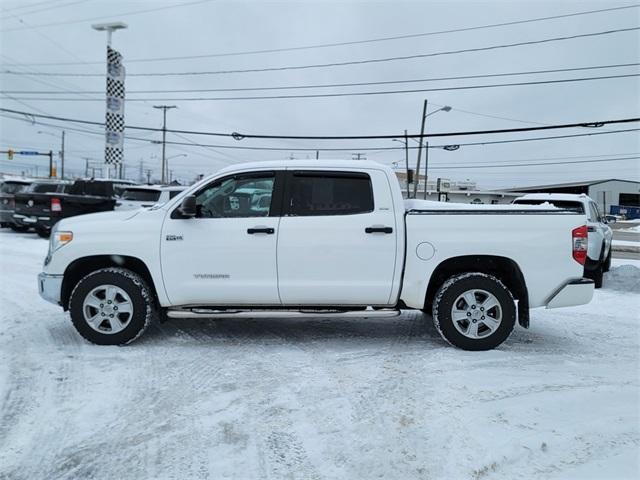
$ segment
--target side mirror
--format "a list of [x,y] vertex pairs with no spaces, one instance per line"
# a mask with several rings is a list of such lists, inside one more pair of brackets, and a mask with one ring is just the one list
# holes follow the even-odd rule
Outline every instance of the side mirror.
[[195,217],[197,213],[196,200],[195,195],[187,195],[183,200],[180,207],[179,206],[179,211],[184,218],[191,218]]
[[617,218],[614,216],[610,215],[606,215],[604,218],[605,223],[615,223],[617,222]]

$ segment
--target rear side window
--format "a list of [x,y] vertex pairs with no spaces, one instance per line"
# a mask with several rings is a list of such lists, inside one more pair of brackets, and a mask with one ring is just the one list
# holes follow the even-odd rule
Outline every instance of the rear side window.
[[310,172],[302,171],[291,174],[289,185],[289,215],[302,216],[348,215],[372,212],[374,208],[373,192],[370,177],[363,173],[335,172]]
[[125,189],[121,197],[123,200],[138,201],[154,202],[158,201],[161,192],[159,191],[143,189]]
[[0,193],[13,194],[18,193],[25,190],[29,185],[29,184],[9,182],[4,182],[0,187]]

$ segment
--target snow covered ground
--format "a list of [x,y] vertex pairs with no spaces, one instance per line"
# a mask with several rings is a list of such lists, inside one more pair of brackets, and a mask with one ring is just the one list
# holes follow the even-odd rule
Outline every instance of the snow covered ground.
[[410,311],[395,319],[355,319],[175,321],[151,328],[139,341],[127,347],[97,347],[84,342],[75,332],[65,313],[37,297],[36,279],[47,245],[33,234],[21,235],[1,230],[0,239],[0,479],[220,479],[224,478],[361,479],[605,479],[640,478],[638,451],[640,444],[640,261],[617,260],[591,305],[567,309],[533,311],[531,330],[519,329],[496,351],[472,353],[454,349],[441,340],[428,318]]

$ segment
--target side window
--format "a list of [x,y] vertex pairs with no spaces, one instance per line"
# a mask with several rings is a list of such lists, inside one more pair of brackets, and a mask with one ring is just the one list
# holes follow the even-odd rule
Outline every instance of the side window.
[[271,201],[275,180],[274,172],[260,172],[262,173],[237,175],[232,177],[228,177],[213,183],[201,190],[196,196],[197,217],[204,218],[231,218],[264,217],[269,215]]
[[597,210],[597,209],[594,203],[590,202],[589,205],[589,210],[590,216],[589,220],[593,222],[595,222],[599,221],[599,216]]
[[361,173],[335,172],[306,172],[302,171],[293,173],[291,177],[288,202],[289,215],[300,216],[347,215],[371,212],[374,210],[374,203],[371,179],[367,174]]

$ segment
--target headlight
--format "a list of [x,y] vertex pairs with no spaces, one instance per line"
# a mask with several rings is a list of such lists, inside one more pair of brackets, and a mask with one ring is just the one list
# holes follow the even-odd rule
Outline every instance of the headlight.
[[59,231],[55,230],[51,233],[50,242],[50,254],[54,252],[63,246],[69,243],[73,240],[73,233],[70,231]]

